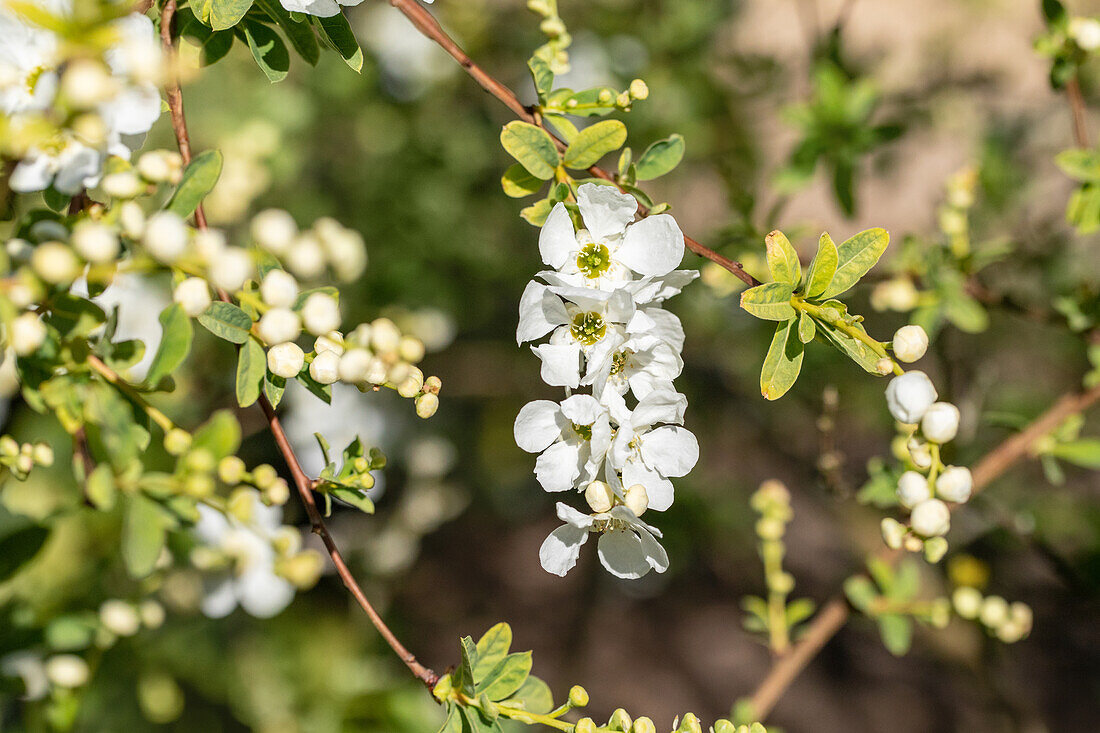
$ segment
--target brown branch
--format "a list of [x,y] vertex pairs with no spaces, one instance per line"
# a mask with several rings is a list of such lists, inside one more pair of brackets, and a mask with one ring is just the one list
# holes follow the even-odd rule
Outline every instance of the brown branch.
[[[431,689],[439,681],[439,675],[418,662],[415,656],[404,647],[371,604],[344,560],[317,506],[312,493],[314,481],[305,474],[274,409],[267,397],[261,394],[259,401],[276,444],[289,470],[314,532],[320,537],[344,585],[367,615],[378,632],[415,677]],[[180,153],[185,165],[191,161],[191,147],[184,114],[182,93],[176,76],[172,76],[166,87],[172,123]],[[170,26],[175,13],[177,0],[166,0],[161,17],[161,34],[164,48],[174,75],[175,49],[172,40]],[[207,224],[200,204],[195,213],[196,227],[206,229]],[[230,296],[219,288],[217,294],[222,301],[230,302]]]
[[[500,101],[520,119],[543,129],[551,136],[560,150],[564,150],[566,146],[552,129],[546,128],[540,116],[524,105],[512,90],[477,65],[443,29],[433,15],[415,0],[390,0],[391,5],[403,13],[422,34],[439,45],[488,93]],[[750,286],[761,284],[735,261],[718,253],[686,235],[685,244],[689,250],[718,264]],[[591,175],[617,184],[613,176],[597,166],[593,166],[587,169]],[[639,213],[643,216],[648,214],[648,208],[639,203]]]
[[[778,658],[751,697],[752,716],[760,720],[765,719],[796,677],[824,646],[845,624],[851,613],[845,597],[840,593],[829,600],[808,627],[804,636],[787,654]],[[1060,425],[1066,418],[1083,411],[1100,401],[1100,384],[1084,392],[1065,395],[1022,431],[1005,440],[984,456],[973,468],[973,492],[977,493],[1003,474],[1016,463],[1024,458],[1035,443]],[[895,551],[883,551],[882,557],[898,557]]]
[[1072,110],[1074,139],[1079,148],[1089,148],[1086,114],[1086,107],[1078,77],[1073,75],[1066,85],[1066,92]]

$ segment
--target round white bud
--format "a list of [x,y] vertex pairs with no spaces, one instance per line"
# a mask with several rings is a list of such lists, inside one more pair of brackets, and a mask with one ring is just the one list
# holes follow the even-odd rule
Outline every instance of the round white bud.
[[317,337],[314,343],[314,350],[317,354],[328,350],[340,356],[344,351],[343,337],[340,332],[335,330]]
[[164,607],[158,602],[149,598],[139,605],[139,614],[142,623],[146,628],[155,629],[163,625],[166,617],[166,613]]
[[265,313],[260,319],[257,326],[259,336],[269,345],[273,345],[293,341],[299,336],[301,329],[300,319],[296,313],[286,308],[273,308]]
[[372,360],[372,356],[369,351],[359,348],[352,348],[341,355],[339,365],[339,377],[341,381],[354,384],[365,381],[368,368]]
[[141,207],[136,202],[130,201],[123,203],[119,210],[119,223],[123,232],[132,239],[138,239],[142,237],[145,225],[145,216]]
[[310,376],[317,382],[324,385],[335,383],[340,378],[340,356],[336,353],[332,351],[321,351],[315,356],[310,365],[309,372]]
[[55,285],[66,285],[72,283],[80,274],[82,265],[70,247],[59,242],[45,242],[35,248],[31,257],[31,265],[33,269],[45,282]]
[[1009,606],[1006,600],[1002,597],[994,595],[984,599],[979,616],[982,623],[986,626],[992,628],[998,627],[1008,619],[1009,615]]
[[649,504],[649,496],[643,484],[634,484],[626,489],[624,493],[624,503],[635,515],[640,517],[648,508]]
[[912,529],[919,535],[926,537],[932,537],[941,536],[947,533],[950,527],[950,512],[946,504],[938,499],[930,498],[916,505],[912,510],[910,518]]
[[277,255],[282,255],[288,251],[298,231],[297,225],[291,215],[287,211],[276,209],[268,209],[259,213],[252,219],[250,228],[252,237],[259,246]]
[[378,353],[387,354],[396,351],[400,343],[401,333],[394,323],[387,318],[378,318],[370,323],[370,338],[372,348]]
[[965,503],[971,497],[973,482],[971,471],[967,467],[947,466],[943,472],[936,480],[936,493],[941,499],[957,503]]
[[614,503],[614,493],[608,484],[602,481],[596,480],[589,483],[585,490],[585,498],[590,508],[597,513],[604,513],[609,512]]
[[884,376],[890,374],[894,368],[894,361],[887,357],[882,357],[875,362],[875,369],[878,374]]
[[173,293],[173,300],[180,305],[185,313],[191,317],[196,317],[205,311],[211,303],[211,296],[206,281],[198,277],[189,277],[178,284]]
[[10,329],[10,343],[13,350],[18,356],[27,356],[35,352],[45,341],[47,334],[46,327],[37,314],[28,312],[22,314],[13,320]]
[[86,220],[79,223],[74,227],[71,240],[74,249],[87,261],[98,264],[113,261],[118,255],[120,248],[118,237],[112,228],[100,223]]
[[315,292],[306,299],[302,308],[302,320],[307,331],[316,336],[328,333],[337,329],[340,325],[340,314],[337,300],[331,295],[321,292]]
[[117,83],[106,66],[101,62],[86,58],[79,58],[70,62],[66,67],[61,79],[61,92],[70,104],[79,109],[91,109],[111,99],[117,93]]
[[894,519],[887,517],[882,520],[880,524],[880,528],[883,539],[886,545],[892,549],[901,549],[907,530],[901,523]]
[[301,371],[305,363],[304,353],[298,345],[292,342],[284,342],[271,347],[267,353],[267,362],[269,371],[276,376],[287,378],[296,377]]
[[368,365],[365,377],[367,381],[373,384],[380,385],[385,383],[388,375],[388,367],[384,361],[374,356]]
[[80,687],[87,683],[90,675],[89,667],[83,658],[73,654],[61,654],[50,657],[45,664],[45,673],[48,680],[58,687],[70,689]]
[[122,199],[132,199],[136,197],[142,192],[144,185],[136,174],[131,170],[124,170],[105,175],[100,184],[103,190],[111,197]]
[[953,404],[945,402],[939,402],[930,406],[921,419],[921,432],[930,441],[941,444],[946,443],[954,439],[958,431],[960,415],[958,408]]
[[894,419],[906,424],[918,423],[928,408],[936,401],[938,394],[934,386],[925,373],[914,370],[893,378],[886,389],[886,397],[889,410]]
[[207,229],[194,232],[193,244],[197,254],[207,264],[213,263],[226,249],[226,238],[224,233],[219,230]]
[[183,255],[187,247],[188,233],[186,225],[181,217],[171,211],[161,211],[152,215],[146,222],[142,239],[142,244],[154,258],[168,264],[173,263]]
[[325,258],[323,249],[316,237],[311,234],[304,234],[295,238],[285,256],[285,260],[288,268],[301,278],[306,279],[316,278],[324,272],[325,264]]
[[147,180],[156,183],[161,183],[165,182],[178,183],[182,175],[183,165],[181,156],[177,153],[166,150],[155,150],[143,154],[138,161],[137,168],[139,174]]
[[100,607],[99,612],[100,621],[104,627],[115,635],[123,637],[132,636],[140,630],[141,622],[137,610],[130,604],[121,600],[113,599],[105,601]]
[[900,476],[896,492],[900,504],[905,507],[911,509],[932,496],[928,483],[928,479],[923,475],[915,471],[906,471]]
[[210,279],[215,286],[223,290],[231,292],[240,289],[253,274],[254,268],[251,257],[247,251],[242,248],[228,247],[210,264]]
[[918,468],[924,470],[929,469],[932,464],[932,456],[929,444],[916,436],[911,436],[907,442],[906,447],[910,461]]
[[400,338],[398,349],[399,356],[404,360],[411,363],[416,363],[422,360],[425,354],[425,347],[422,341],[415,337],[406,335]]
[[281,270],[272,270],[264,276],[260,289],[261,295],[265,303],[273,307],[279,307],[290,308],[294,303],[298,295],[298,284],[293,275]]
[[968,586],[960,586],[952,593],[952,602],[958,615],[962,618],[969,620],[977,618],[981,611],[983,600],[981,592],[976,588]]
[[927,350],[929,343],[928,335],[920,325],[906,325],[896,331],[894,335],[892,344],[894,352],[898,359],[904,362],[914,362],[923,357]]
[[1068,34],[1074,41],[1078,47],[1085,51],[1093,51],[1100,48],[1100,21],[1094,18],[1077,17],[1072,19],[1068,26]]
[[416,414],[420,417],[424,419],[432,417],[438,409],[439,399],[437,395],[431,393],[423,394],[416,398],[415,403]]

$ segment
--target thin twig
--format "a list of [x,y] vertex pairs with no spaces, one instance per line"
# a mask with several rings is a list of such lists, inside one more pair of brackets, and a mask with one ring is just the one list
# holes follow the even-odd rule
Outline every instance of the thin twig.
[[[312,531],[320,537],[344,585],[367,615],[378,632],[415,677],[431,689],[439,681],[439,675],[423,665],[404,647],[371,604],[344,560],[317,506],[312,493],[315,482],[306,475],[282,427],[274,408],[265,396],[261,394],[259,401],[276,444],[288,468],[311,523]],[[172,123],[181,156],[186,164],[191,161],[191,147],[184,114],[182,93],[177,79],[174,75],[166,86]],[[176,8],[176,0],[166,0],[161,17],[161,36],[170,64],[174,70],[175,49],[172,40],[170,27]],[[200,204],[195,213],[196,226],[205,230],[207,226]],[[219,288],[218,297],[227,303],[230,299],[226,292]]]
[[1066,92],[1072,110],[1074,139],[1079,148],[1089,148],[1086,114],[1086,107],[1078,78],[1074,76],[1066,83]]
[[[803,638],[785,655],[778,658],[751,697],[752,714],[756,719],[764,720],[790,685],[802,670],[843,626],[851,613],[844,596],[840,593],[829,600],[810,624]],[[972,470],[974,494],[980,491],[1025,457],[1034,444],[1072,415],[1084,411],[1100,400],[1100,384],[1084,392],[1065,395],[1049,409],[1020,432],[1005,440],[982,458]],[[884,551],[883,557],[896,557],[897,553]]]
[[[552,129],[547,128],[540,117],[522,103],[514,92],[475,63],[443,29],[433,15],[424,8],[415,0],[390,0],[391,4],[406,16],[423,35],[436,43],[459,63],[462,67],[483,89],[501,102],[520,119],[543,129],[552,137],[560,150],[564,150],[566,146]],[[742,268],[740,264],[720,254],[685,235],[685,244],[689,250],[718,264],[750,286],[761,284]],[[591,175],[617,184],[613,176],[597,166],[593,166],[587,169]],[[644,216],[648,213],[648,208],[639,203],[639,213]]]

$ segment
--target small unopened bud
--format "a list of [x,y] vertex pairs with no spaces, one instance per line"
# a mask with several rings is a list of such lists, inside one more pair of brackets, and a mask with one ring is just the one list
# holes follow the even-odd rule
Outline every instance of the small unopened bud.
[[260,464],[253,469],[252,476],[254,484],[261,489],[267,488],[279,478],[275,469],[269,464]]
[[270,307],[289,308],[294,304],[298,294],[298,284],[293,275],[281,270],[271,270],[264,278],[260,289],[261,297]]
[[283,255],[288,251],[298,231],[298,227],[289,212],[277,209],[268,209],[257,214],[251,221],[250,230],[254,241],[261,247],[277,255]]
[[914,370],[898,376],[891,380],[886,391],[886,397],[889,409],[895,419],[906,424],[917,424],[939,396],[930,379],[923,372]]
[[913,530],[919,535],[930,538],[946,534],[950,527],[950,512],[946,504],[937,499],[928,499],[913,508],[910,519]]
[[162,150],[155,150],[143,154],[137,162],[137,172],[145,179],[154,183],[178,183],[182,177],[183,165],[181,155],[172,151]]
[[13,350],[18,356],[28,356],[36,351],[45,341],[47,334],[47,328],[37,314],[28,312],[22,314],[13,320],[10,329],[10,343]]
[[632,729],[632,733],[656,733],[656,726],[650,718],[644,716],[635,720]]
[[120,248],[118,237],[112,228],[103,224],[86,220],[81,222],[74,227],[71,240],[74,249],[87,261],[98,264],[109,262],[115,259],[118,255]]
[[334,297],[326,293],[316,292],[308,297],[302,307],[302,321],[307,331],[316,336],[322,335],[337,329],[341,321],[338,303]]
[[323,273],[325,266],[325,256],[322,246],[317,238],[311,234],[304,234],[295,238],[284,258],[289,269],[303,279],[310,279],[318,277]]
[[641,79],[634,79],[629,86],[629,94],[633,99],[640,100],[645,100],[649,95],[649,90],[647,84]]
[[253,518],[253,511],[255,507],[257,492],[253,489],[246,487],[239,487],[231,492],[226,503],[226,509],[228,514],[241,523],[247,524],[251,522]]
[[885,518],[881,521],[880,528],[885,544],[892,549],[901,549],[906,533],[906,527],[893,518]]
[[218,464],[218,477],[222,482],[230,485],[239,483],[243,478],[246,468],[244,461],[237,456],[231,455],[220,460]]
[[589,704],[589,695],[586,690],[586,689],[579,685],[575,685],[570,688],[568,695],[569,704],[575,707],[583,707]]
[[952,597],[952,602],[956,612],[962,619],[972,620],[978,617],[982,609],[983,599],[981,592],[976,588],[968,586],[962,586],[954,590]]
[[1007,601],[1002,597],[993,595],[985,598],[982,604],[979,616],[982,623],[986,626],[992,628],[998,627],[1008,619],[1009,611],[1009,607]]
[[317,337],[314,342],[314,351],[319,354],[326,351],[330,351],[339,356],[344,353],[344,340],[342,334],[335,330]]
[[401,358],[407,362],[416,364],[423,359],[425,354],[425,347],[422,341],[415,337],[406,335],[401,337],[398,348],[398,353]]
[[903,506],[910,509],[931,497],[931,493],[927,477],[915,471],[905,471],[899,479],[896,493],[899,501]]
[[133,199],[141,193],[144,187],[138,176],[131,170],[124,170],[105,175],[100,185],[106,193],[113,198],[124,199]]
[[426,419],[431,417],[436,413],[439,403],[439,399],[437,395],[430,393],[425,393],[416,398],[415,402],[416,414],[420,417]]
[[141,207],[136,202],[128,201],[121,205],[119,209],[119,223],[125,235],[133,239],[138,239],[142,237],[145,226],[145,216]]
[[946,443],[954,439],[958,431],[960,416],[959,410],[955,405],[945,402],[939,402],[930,406],[921,419],[921,432],[929,440],[941,444]]
[[926,470],[932,466],[932,456],[930,447],[928,443],[913,435],[906,443],[906,450],[910,461],[920,469]]
[[632,727],[633,722],[631,717],[624,708],[618,708],[612,714],[607,725],[611,730],[618,731],[630,731]]
[[352,348],[344,353],[340,358],[339,365],[339,376],[341,380],[348,383],[355,384],[365,381],[366,375],[372,359],[370,352],[360,348]]
[[585,717],[578,721],[573,729],[574,733],[598,733],[598,727],[594,721],[589,717]]
[[261,493],[261,499],[266,506],[284,506],[289,499],[290,495],[289,485],[285,479],[279,478],[264,488]]
[[188,238],[187,228],[183,220],[176,214],[170,211],[160,211],[150,217],[146,223],[142,239],[143,245],[152,256],[163,263],[170,264],[174,262],[182,256],[186,249]]
[[677,730],[677,733],[702,733],[701,725],[698,719],[694,714],[689,712],[685,714]]
[[189,277],[178,284],[173,292],[173,301],[181,306],[184,312],[191,317],[196,317],[203,313],[210,305],[212,301],[208,284],[200,277]]
[[45,673],[48,680],[58,687],[70,689],[80,687],[86,684],[90,676],[89,667],[83,658],[72,654],[59,654],[48,659],[45,664]]
[[191,447],[192,437],[188,432],[180,428],[173,428],[165,435],[164,442],[165,449],[170,455],[179,456],[183,454]]
[[371,346],[376,353],[388,354],[396,351],[400,343],[401,333],[393,322],[386,318],[379,318],[370,323],[370,330]]
[[897,330],[894,335],[892,345],[894,352],[898,359],[904,362],[914,362],[923,357],[927,350],[929,343],[928,335],[920,325],[907,325]]
[[67,285],[73,282],[80,274],[82,266],[71,248],[59,242],[46,242],[36,247],[31,258],[31,265],[36,274],[46,282],[52,285]]
[[117,93],[117,84],[112,77],[109,69],[100,61],[77,58],[67,65],[61,79],[61,92],[70,104],[79,109],[91,109],[111,99]]
[[267,344],[272,346],[297,339],[301,331],[301,323],[297,313],[286,308],[273,308],[265,313],[258,322],[257,327],[258,334]]
[[319,353],[315,356],[310,364],[309,371],[310,377],[320,384],[325,385],[335,383],[339,378],[339,373],[340,357],[335,353],[331,351],[324,351]]
[[596,480],[589,483],[585,491],[585,498],[592,511],[599,513],[609,512],[613,505],[614,501],[614,494],[609,485],[602,481]]
[[635,515],[640,517],[648,509],[649,503],[649,498],[645,486],[641,484],[634,484],[626,489],[624,493],[624,501],[626,505]]
[[38,443],[33,446],[32,454],[34,462],[38,465],[48,467],[52,465],[54,461],[54,453],[52,447],[45,443]]
[[878,360],[875,365],[875,369],[877,373],[884,376],[889,374],[893,371],[894,363],[890,358],[884,357]]
[[218,230],[206,229],[194,232],[193,243],[196,252],[203,261],[209,264],[217,260],[227,248],[225,233]]
[[151,599],[147,599],[140,604],[138,611],[143,625],[147,628],[152,629],[156,629],[163,625],[166,616],[164,607],[158,602]]
[[947,466],[936,482],[936,492],[940,499],[957,503],[965,503],[971,496],[973,481],[971,472],[967,467]]
[[239,290],[252,275],[254,271],[254,266],[250,255],[246,250],[236,247],[227,247],[211,264],[209,270],[211,282],[220,289],[231,292]]
[[132,636],[140,629],[141,623],[137,610],[130,604],[121,600],[114,599],[105,601],[100,607],[99,612],[100,623],[115,635],[122,637]]
[[298,345],[292,342],[284,342],[271,347],[267,354],[267,363],[269,371],[277,376],[289,379],[297,376],[304,366],[305,360],[304,353]]
[[434,394],[438,394],[441,389],[441,380],[435,376],[430,376],[424,380],[423,387],[423,392]]
[[278,573],[300,590],[307,589],[315,585],[323,570],[324,565],[320,554],[312,549],[308,549],[295,555],[281,559],[276,565]]
[[923,551],[926,560],[931,564],[936,564],[945,556],[949,548],[947,540],[942,537],[933,537],[924,541]]

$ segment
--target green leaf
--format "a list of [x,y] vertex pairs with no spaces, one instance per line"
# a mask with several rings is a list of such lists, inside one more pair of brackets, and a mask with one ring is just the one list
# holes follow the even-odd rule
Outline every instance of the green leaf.
[[552,693],[548,685],[542,680],[533,676],[529,676],[523,684],[507,701],[512,702],[522,702],[525,710],[537,714],[546,714],[553,710],[554,706]]
[[79,296],[68,293],[59,293],[51,298],[49,306],[49,313],[44,320],[58,330],[61,335],[68,338],[85,337],[100,326],[105,324],[107,320],[106,314],[100,306],[91,301]]
[[910,618],[897,614],[883,614],[877,618],[881,637],[886,648],[895,656],[904,656],[908,651],[911,645],[913,628],[913,623]]
[[230,410],[218,410],[194,433],[192,443],[192,450],[206,449],[217,461],[236,453],[240,446],[241,440],[241,431],[239,422]]
[[806,297],[816,299],[822,295],[832,282],[836,272],[839,258],[838,249],[828,233],[822,233],[819,240],[818,250],[808,269],[805,290]]
[[471,637],[466,636],[460,640],[461,652],[461,662],[456,674],[456,683],[464,693],[470,696],[476,695],[476,688],[474,680],[473,669],[477,662],[478,657],[476,646]]
[[874,228],[858,233],[841,244],[838,249],[838,263],[836,272],[830,284],[820,297],[825,298],[832,298],[846,291],[857,283],[877,262],[889,244],[889,234],[883,228]]
[[865,612],[879,595],[873,583],[866,577],[862,575],[858,575],[847,578],[843,585],[844,591],[849,601],[855,608]]
[[785,235],[780,230],[773,230],[765,238],[767,264],[773,280],[777,282],[788,283],[797,288],[801,278],[801,265],[797,253]]
[[523,219],[534,226],[541,227],[544,223],[552,208],[551,200],[547,199],[543,199],[521,210],[520,214]]
[[266,25],[255,21],[246,21],[237,31],[242,33],[257,64],[272,84],[284,80],[288,74],[290,60],[288,51],[283,41],[273,29]]
[[545,185],[545,181],[531,174],[521,164],[517,163],[509,167],[502,176],[501,183],[504,193],[508,196],[514,198],[522,198],[536,193]]
[[320,56],[319,46],[311,26],[305,19],[296,21],[288,11],[276,0],[255,0],[256,4],[273,20],[279,25],[299,55],[311,65],[316,65]]
[[203,10],[204,19],[207,19],[211,28],[216,31],[227,29],[238,24],[245,15],[252,5],[252,0],[207,0]]
[[942,302],[944,316],[963,332],[970,333],[979,333],[987,329],[989,325],[989,317],[984,307],[975,299],[960,290],[945,293]]
[[444,724],[437,733],[462,733],[463,727],[463,716],[458,705],[448,703],[447,714]]
[[473,669],[475,683],[480,684],[507,656],[512,643],[513,636],[511,628],[507,623],[501,622],[489,629],[476,644],[476,648],[478,655],[478,662]]
[[1055,157],[1055,161],[1058,166],[1065,174],[1074,179],[1083,182],[1091,182],[1100,179],[1100,151],[1089,149],[1069,149],[1061,152]]
[[114,506],[118,493],[114,475],[109,464],[98,464],[86,479],[85,494],[88,500],[98,509],[108,511]]
[[816,334],[816,327],[813,319],[804,310],[799,314],[798,331],[799,340],[804,344],[810,343],[814,338]]
[[795,318],[797,314],[790,302],[794,287],[788,283],[773,282],[760,285],[743,291],[740,300],[741,307],[748,312],[758,318],[776,321],[787,321]]
[[492,701],[503,700],[518,691],[529,675],[532,667],[532,652],[510,653],[484,680],[484,688],[480,691]]
[[222,153],[217,150],[208,150],[197,155],[185,169],[180,182],[165,208],[184,218],[191,216],[201,202],[215,186],[220,175],[223,163]]
[[[869,373],[878,375],[877,364],[882,356],[864,342],[849,335],[839,330],[834,326],[823,321],[817,321],[817,335],[844,354]],[[849,324],[852,329],[861,333],[867,334],[861,323]],[[834,304],[844,305],[836,301],[830,301],[825,305]]]
[[577,127],[565,116],[554,114],[544,114],[543,121],[550,125],[566,143],[571,142],[579,133]]
[[522,121],[512,121],[504,126],[500,135],[502,147],[532,175],[543,180],[551,180],[560,161],[559,155],[552,139],[543,129]]
[[206,311],[198,316],[199,323],[209,331],[220,338],[236,344],[243,344],[249,339],[252,320],[242,309],[235,305],[217,300],[209,306]]
[[642,181],[655,179],[666,174],[674,169],[682,160],[685,150],[685,142],[683,136],[679,134],[674,134],[669,137],[655,142],[649,146],[639,158],[636,164],[636,180]]
[[280,402],[285,391],[286,383],[285,378],[274,375],[269,372],[265,372],[263,388],[264,394],[271,403],[273,407],[277,407]]
[[159,319],[162,329],[162,336],[145,378],[145,384],[155,386],[172,373],[183,363],[190,351],[193,335],[193,329],[190,319],[179,304],[173,304],[160,313]]
[[816,607],[815,603],[810,599],[806,598],[802,598],[793,601],[788,604],[786,608],[786,620],[789,627],[792,627],[809,618],[813,613]]
[[0,539],[0,582],[4,581],[11,577],[36,556],[46,542],[50,533],[46,528],[34,524],[17,529]]
[[769,400],[774,400],[783,396],[796,383],[801,367],[804,354],[804,345],[798,338],[794,319],[778,324],[762,368],[760,382],[762,396]]
[[266,352],[256,339],[249,338],[239,351],[236,373],[236,397],[240,407],[247,407],[256,402],[259,398],[266,369]]
[[606,154],[622,147],[627,137],[627,127],[619,120],[605,120],[583,128],[569,145],[564,154],[564,162],[567,167],[575,169],[586,169],[595,164]]
[[72,200],[72,196],[59,192],[51,185],[42,192],[45,204],[53,211],[60,213],[65,213]]
[[1058,444],[1050,450],[1050,454],[1070,463],[1089,469],[1100,470],[1100,439],[1092,438],[1085,438]]
[[847,217],[851,218],[855,212],[854,187],[855,168],[853,162],[847,159],[841,159],[834,162],[833,186],[835,194],[842,210]]
[[531,73],[534,85],[540,101],[545,101],[547,95],[552,91],[554,78],[554,74],[545,60],[536,55],[531,57],[526,63]]
[[315,22],[320,25],[322,36],[341,57],[349,67],[360,73],[363,65],[363,53],[345,16],[341,12],[333,16],[325,18],[316,18]]
[[367,514],[373,514],[375,510],[373,502],[366,496],[361,491],[341,486],[331,485],[331,487],[325,489],[325,492]]
[[130,497],[124,519],[121,543],[121,553],[128,573],[134,578],[143,578],[152,572],[165,544],[167,536],[168,519],[157,503],[141,494],[135,494]]

